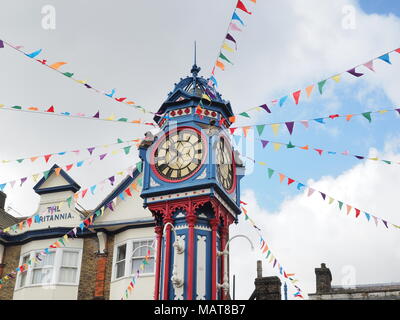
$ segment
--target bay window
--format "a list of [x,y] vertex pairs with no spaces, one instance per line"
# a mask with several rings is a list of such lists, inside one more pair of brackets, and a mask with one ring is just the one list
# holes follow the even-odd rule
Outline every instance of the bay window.
[[57,248],[44,255],[38,255],[43,250],[36,251],[32,251],[23,255],[20,260],[20,264],[27,264],[30,259],[37,257],[37,262],[32,264],[18,274],[18,288],[43,285],[78,285],[82,251],[81,249],[63,248]]

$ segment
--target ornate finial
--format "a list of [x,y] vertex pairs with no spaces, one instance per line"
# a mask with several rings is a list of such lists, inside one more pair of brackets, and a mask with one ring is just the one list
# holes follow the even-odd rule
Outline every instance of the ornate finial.
[[191,72],[194,78],[197,77],[198,73],[200,72],[201,68],[196,65],[196,40],[194,43],[194,65],[192,67]]

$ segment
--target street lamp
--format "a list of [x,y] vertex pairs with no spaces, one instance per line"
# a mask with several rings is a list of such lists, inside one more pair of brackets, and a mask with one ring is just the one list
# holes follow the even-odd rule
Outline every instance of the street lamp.
[[237,235],[228,240],[223,251],[217,251],[217,255],[220,256],[224,256],[224,280],[222,284],[217,283],[217,288],[219,289],[223,289],[225,294],[227,294],[229,290],[229,283],[228,272],[227,267],[228,269],[227,262],[227,257],[229,254],[228,250],[229,248],[229,244],[233,239],[241,237],[247,239],[251,245],[251,249],[253,252],[254,248],[252,241],[246,236],[244,235]]

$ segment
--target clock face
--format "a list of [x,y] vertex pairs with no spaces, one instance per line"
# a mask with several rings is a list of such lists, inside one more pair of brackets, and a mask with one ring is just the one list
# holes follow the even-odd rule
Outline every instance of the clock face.
[[153,169],[159,178],[165,181],[171,181],[175,182],[187,179],[195,174],[200,168],[205,158],[206,150],[205,139],[203,139],[201,133],[194,129],[184,127],[165,134],[160,140],[160,141],[155,148],[153,155],[154,164]]
[[217,144],[216,154],[217,166],[217,172],[218,178],[220,182],[223,186],[229,193],[233,192],[234,182],[234,167],[232,153],[229,143],[225,138],[221,137],[220,138]]

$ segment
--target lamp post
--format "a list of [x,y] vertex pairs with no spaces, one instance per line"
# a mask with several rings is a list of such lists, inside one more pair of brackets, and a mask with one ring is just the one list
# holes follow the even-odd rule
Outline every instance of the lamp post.
[[252,241],[246,236],[244,235],[236,235],[228,240],[223,251],[217,251],[217,255],[220,256],[224,255],[224,276],[223,283],[221,284],[217,283],[217,288],[219,289],[223,288],[225,296],[229,291],[229,281],[228,274],[227,257],[229,254],[229,250],[228,252],[229,247],[229,243],[234,239],[239,237],[244,238],[248,240],[251,246],[251,249],[253,252],[254,248]]

